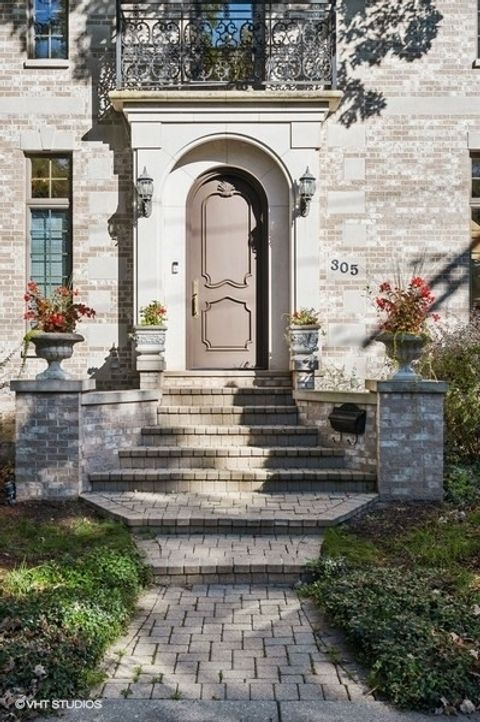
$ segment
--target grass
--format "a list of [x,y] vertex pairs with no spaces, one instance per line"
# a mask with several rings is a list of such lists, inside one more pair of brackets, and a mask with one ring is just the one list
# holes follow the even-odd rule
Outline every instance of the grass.
[[[480,572],[480,507],[462,511],[460,518],[458,511],[450,505],[443,505],[434,509],[426,520],[422,515],[417,523],[403,531],[403,521],[415,514],[414,508],[409,506],[377,511],[366,516],[362,521],[352,525],[329,528],[325,534],[322,552],[325,556],[332,558],[346,558],[352,565],[363,566],[373,565],[386,566],[394,566],[411,570],[420,568],[441,570],[453,579],[457,578],[463,588],[465,582],[474,584]],[[394,533],[387,522],[385,534],[379,533],[378,526],[383,519],[391,522],[396,518],[397,528]],[[369,528],[372,534],[369,539]]]
[[78,502],[59,503],[29,502],[11,507],[0,507],[0,669],[0,701],[7,701],[10,707],[19,696],[26,695],[44,699],[71,699],[88,693],[88,689],[102,680],[103,673],[98,666],[106,649],[124,630],[131,617],[140,588],[146,580],[145,572],[127,529],[118,523],[98,518]]

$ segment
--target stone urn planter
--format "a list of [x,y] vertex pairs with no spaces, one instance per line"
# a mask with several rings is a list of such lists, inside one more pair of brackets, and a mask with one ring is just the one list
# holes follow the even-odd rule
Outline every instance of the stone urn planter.
[[37,380],[67,380],[73,377],[61,368],[62,361],[69,358],[73,355],[73,348],[75,344],[85,340],[81,334],[62,332],[48,332],[38,331],[33,334],[30,339],[35,348],[36,355],[46,361],[48,365],[47,369],[36,376]]
[[138,356],[154,356],[163,355],[165,351],[166,332],[167,328],[164,326],[142,325],[135,325],[133,335],[135,346],[135,350]]
[[396,363],[398,364],[398,369],[391,378],[398,381],[415,381],[421,378],[412,367],[412,362],[421,358],[424,347],[428,340],[428,335],[418,335],[399,332],[395,333],[387,332],[382,332],[376,336],[376,340],[384,344],[386,349],[387,356]]
[[290,351],[290,366],[295,375],[295,387],[299,389],[314,389],[314,372],[318,367],[318,362],[317,353],[319,346],[319,335],[320,325],[290,325],[288,332],[288,336]]
[[136,325],[132,336],[134,343],[136,359],[136,369],[140,375],[140,389],[158,388],[160,384],[161,374],[165,368],[165,348],[167,327],[158,325]]

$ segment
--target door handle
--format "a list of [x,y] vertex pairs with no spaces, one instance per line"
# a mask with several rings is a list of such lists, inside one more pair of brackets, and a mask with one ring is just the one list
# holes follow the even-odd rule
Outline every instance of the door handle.
[[194,280],[192,283],[192,316],[196,318],[199,316],[199,287],[198,280]]

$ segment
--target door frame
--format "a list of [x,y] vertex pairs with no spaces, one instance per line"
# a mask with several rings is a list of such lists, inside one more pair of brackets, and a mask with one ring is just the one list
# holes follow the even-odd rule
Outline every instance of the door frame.
[[[269,280],[270,276],[269,265],[269,206],[266,193],[262,185],[255,176],[242,169],[235,166],[222,165],[211,169],[199,176],[192,185],[186,199],[186,249],[185,300],[186,336],[186,369],[192,369],[192,357],[191,338],[189,332],[189,315],[191,311],[191,256],[190,249],[192,238],[190,227],[192,199],[202,185],[221,175],[228,175],[239,178],[244,182],[250,185],[258,200],[263,223],[262,231],[257,252],[256,289],[256,365],[253,370],[266,370],[269,366]],[[237,370],[229,367],[224,370]]]

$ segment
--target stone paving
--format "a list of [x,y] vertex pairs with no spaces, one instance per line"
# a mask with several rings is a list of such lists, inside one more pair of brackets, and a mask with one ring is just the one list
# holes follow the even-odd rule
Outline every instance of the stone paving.
[[145,562],[152,569],[156,582],[163,584],[254,583],[294,583],[302,579],[306,562],[317,559],[320,555],[322,536],[310,536],[230,534],[226,535],[212,534],[159,535],[154,539],[137,538],[137,544],[145,556]]
[[368,690],[362,682],[358,668],[347,660],[340,638],[328,628],[311,602],[299,599],[295,590],[285,587],[237,585],[197,585],[190,588],[172,587],[155,587],[143,595],[136,617],[124,639],[115,645],[111,653],[109,679],[100,691],[103,698],[291,701],[302,700],[358,700],[367,698]]
[[290,521],[296,526],[311,528],[331,525],[345,520],[376,499],[377,494],[359,493],[346,494],[338,493],[248,493],[202,494],[147,492],[138,492],[100,493],[86,493],[81,496],[95,506],[116,514],[132,523],[136,520],[139,526],[150,521],[169,523],[176,526],[190,526],[197,518],[209,527],[243,526],[247,528],[250,523],[267,528],[282,524],[286,529]]

